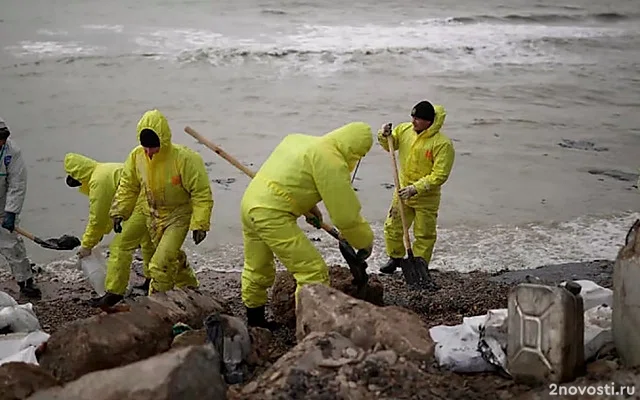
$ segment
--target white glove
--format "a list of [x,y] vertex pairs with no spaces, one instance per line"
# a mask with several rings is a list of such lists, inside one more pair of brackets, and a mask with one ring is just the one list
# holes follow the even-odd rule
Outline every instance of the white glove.
[[93,250],[82,247],[81,247],[77,253],[76,252],[77,256],[81,259],[90,256]]

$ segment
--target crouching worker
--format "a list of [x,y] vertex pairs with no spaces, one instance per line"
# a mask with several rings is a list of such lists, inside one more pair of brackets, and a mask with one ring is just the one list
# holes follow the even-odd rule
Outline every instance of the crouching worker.
[[242,300],[246,308],[248,325],[274,329],[274,324],[265,320],[265,308],[268,288],[273,285],[275,277],[274,254],[297,281],[296,302],[299,291],[303,285],[312,283],[329,284],[328,268],[321,255],[297,224],[297,218],[310,211],[316,218],[306,221],[319,229],[323,217],[316,205],[319,201],[323,201],[332,221],[344,237],[359,253],[359,257],[365,259],[370,256],[373,244],[373,233],[369,224],[361,215],[361,205],[350,182],[350,175],[359,160],[370,150],[373,140],[370,126],[361,122],[353,122],[320,137],[298,134],[290,134],[277,146],[248,185],[241,202],[241,213],[244,247],[244,265],[241,281]]
[[204,240],[209,229],[213,203],[212,194],[204,162],[199,154],[189,148],[171,142],[171,130],[165,117],[159,110],[152,110],[145,113],[138,123],[137,134],[140,145],[133,149],[126,160],[119,185],[111,209],[110,214],[116,234],[122,232],[122,222],[130,219],[139,195],[145,196],[150,212],[148,227],[155,250],[148,265],[151,278],[149,293],[169,291],[175,287],[198,287],[199,283],[181,248],[189,230],[193,230],[193,239],[196,245]]
[[[67,174],[66,184],[71,187],[77,187],[79,192],[89,197],[89,216],[81,243],[81,247],[77,254],[81,258],[89,256],[95,246],[99,244],[103,237],[111,232],[113,224],[109,216],[109,211],[119,183],[124,164],[120,163],[101,163],[80,154],[67,153],[64,160],[64,167]],[[154,250],[146,224],[149,213],[145,196],[139,196],[132,215],[124,225],[121,235],[116,235],[110,244],[110,255],[108,260],[105,284],[105,295],[91,301],[92,307],[112,306],[123,299],[129,280],[133,252],[140,246],[143,259],[145,284],[137,287],[148,293],[150,277],[148,270],[148,265]]]

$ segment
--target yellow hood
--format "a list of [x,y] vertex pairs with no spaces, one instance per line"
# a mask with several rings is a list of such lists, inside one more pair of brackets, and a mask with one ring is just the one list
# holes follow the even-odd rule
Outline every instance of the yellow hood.
[[427,137],[430,137],[434,135],[439,132],[443,125],[447,114],[445,108],[441,105],[434,105],[435,115],[435,120],[431,126],[425,132]]
[[73,178],[82,183],[82,184],[77,190],[85,195],[89,195],[89,184],[91,177],[97,166],[98,162],[92,159],[77,153],[69,153],[65,155],[64,164],[65,172]]
[[73,178],[83,183],[88,183],[98,163],[97,161],[77,153],[69,153],[65,155],[64,164],[65,172]]
[[343,156],[348,164],[352,171],[357,161],[367,154],[371,148],[373,143],[372,131],[370,126],[363,122],[352,122],[334,130],[324,135],[321,139],[331,142]]
[[171,130],[165,116],[157,109],[152,109],[154,110],[147,111],[140,119],[137,126],[137,140],[140,141],[140,133],[145,129],[149,129],[153,131],[159,136],[161,152],[163,152],[171,147]]

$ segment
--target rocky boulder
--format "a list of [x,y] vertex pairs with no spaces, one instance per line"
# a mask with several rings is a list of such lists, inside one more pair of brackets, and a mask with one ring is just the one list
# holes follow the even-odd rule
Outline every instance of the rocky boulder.
[[47,372],[37,365],[21,362],[10,362],[0,366],[0,400],[21,400],[25,399],[35,392],[49,388],[58,385],[58,381]]
[[230,393],[229,399],[257,400],[294,399],[318,400],[323,399],[365,400],[377,398],[410,399],[445,399],[423,387],[428,380],[419,365],[397,355],[395,351],[378,346],[368,351],[361,349],[350,340],[336,332],[313,332],[306,337],[295,347],[282,357],[255,380],[246,385],[238,394]]
[[49,338],[46,349],[39,361],[42,367],[63,383],[74,380],[90,372],[121,366],[144,359],[169,350],[172,342],[172,325],[180,321],[196,328],[202,327],[204,318],[211,313],[222,310],[221,304],[209,296],[191,289],[155,294],[128,300],[129,311],[110,314],[101,314],[85,319],[74,321],[60,328]]
[[432,360],[434,352],[434,344],[426,326],[417,314],[404,308],[392,306],[386,307],[379,307],[364,301],[356,299],[337,290],[320,284],[305,285],[300,292],[297,313],[296,337],[299,342],[312,332],[337,332],[349,339],[358,347],[368,351],[380,345],[412,360],[421,361]]
[[175,349],[182,348],[194,345],[204,345],[207,340],[207,334],[205,328],[201,329],[193,330],[188,330],[177,335],[174,338],[171,345],[171,349]]
[[[276,275],[275,282],[272,288],[270,307],[275,321],[293,328],[296,322],[295,298],[296,282],[292,274],[287,271],[279,271]],[[348,268],[337,265],[329,267],[330,282],[330,286],[338,290],[355,298],[361,299],[375,305],[384,306],[384,291],[383,286],[378,277],[370,274],[368,284],[360,290],[351,283],[353,278]]]
[[182,348],[122,367],[93,372],[61,387],[56,387],[35,393],[29,400],[113,400],[124,399],[147,400],[219,399],[226,400],[226,387],[219,369],[220,359],[211,345],[202,345]]

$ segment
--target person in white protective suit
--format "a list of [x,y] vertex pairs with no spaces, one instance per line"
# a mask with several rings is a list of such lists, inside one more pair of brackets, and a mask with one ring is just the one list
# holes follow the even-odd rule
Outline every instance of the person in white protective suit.
[[27,186],[27,169],[18,146],[9,138],[10,131],[4,120],[0,117],[0,217],[2,229],[0,229],[0,255],[4,257],[9,265],[13,276],[16,280],[20,288],[20,293],[30,298],[40,297],[41,291],[34,283],[32,270],[22,238],[14,231],[18,216],[22,209],[25,198]]

